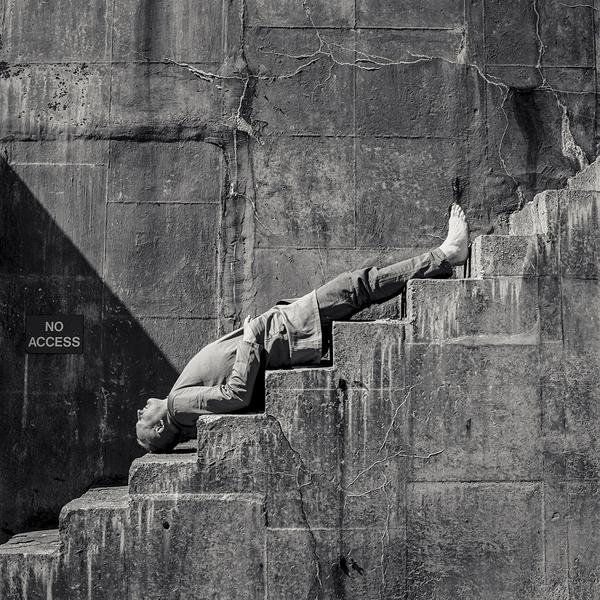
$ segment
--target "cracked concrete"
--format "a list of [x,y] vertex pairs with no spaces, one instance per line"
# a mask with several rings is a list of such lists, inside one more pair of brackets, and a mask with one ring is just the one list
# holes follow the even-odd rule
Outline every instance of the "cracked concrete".
[[[428,248],[442,229],[456,176],[466,188],[462,200],[477,233],[507,230],[507,214],[547,187],[559,187],[596,157],[594,5],[562,2],[513,4],[441,2],[434,12],[401,2],[268,2],[154,3],[131,0],[78,6],[5,2],[1,14],[0,86],[6,101],[0,115],[0,136],[11,174],[3,188],[3,214],[9,214],[2,237],[19,249],[26,238],[33,249],[4,270],[3,303],[12,309],[3,330],[7,340],[20,338],[24,311],[82,311],[91,327],[86,364],[69,364],[76,376],[58,381],[65,364],[34,365],[25,361],[17,346],[9,349],[3,388],[7,401],[5,417],[16,424],[4,447],[24,500],[16,507],[14,487],[4,485],[2,527],[9,533],[29,523],[51,522],[61,505],[99,478],[123,477],[136,450],[131,423],[143,397],[165,393],[192,351],[240,324],[244,317],[267,308],[277,297],[297,296],[344,270],[384,253],[398,259]],[[406,407],[423,398],[404,392],[391,407],[393,418],[368,463],[350,495],[356,500],[390,494],[387,476],[371,481],[378,460],[432,458],[443,445],[427,443],[427,450],[404,453],[388,442]],[[48,441],[64,435],[76,440],[85,465],[64,454],[44,470],[26,468],[46,455]],[[526,346],[537,336],[551,334],[542,327],[498,334],[494,343]],[[482,344],[476,333],[466,332],[442,343],[471,352]],[[426,429],[436,416],[410,406],[415,422]],[[21,433],[27,441],[27,456],[16,455]],[[46,420],[40,406],[52,406],[58,416]],[[57,497],[50,503],[36,489],[52,490]],[[424,398],[445,399],[443,387]],[[383,307],[370,316],[389,315],[392,309]],[[304,495],[312,484],[296,482]],[[127,356],[142,355],[143,365]]]

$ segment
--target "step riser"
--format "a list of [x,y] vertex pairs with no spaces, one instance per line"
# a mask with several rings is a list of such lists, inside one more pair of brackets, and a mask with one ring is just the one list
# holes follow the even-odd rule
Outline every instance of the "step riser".
[[62,597],[58,594],[58,571],[59,558],[58,553],[53,557],[24,554],[7,555],[0,557],[0,597],[9,600],[45,600]]
[[225,415],[223,416],[202,416],[198,422],[198,453],[192,456],[182,455],[156,456],[148,455],[134,461],[130,470],[129,488],[131,494],[215,493],[265,493],[267,472],[265,448],[272,443],[269,426],[264,415]]
[[559,250],[562,276],[568,278],[591,279],[600,279],[600,193],[578,192],[576,198],[572,198],[571,194],[567,195],[569,202],[564,202],[564,195],[560,210],[560,223]]
[[567,185],[568,189],[573,190],[593,191],[600,192],[600,161],[597,160],[570,179],[568,181]]
[[191,458],[178,456],[178,460],[161,460],[161,456],[156,457],[149,455],[135,460],[130,468],[129,477],[129,489],[131,494],[159,494],[190,493],[202,491],[198,479],[198,468],[197,457],[194,453]]
[[480,236],[473,241],[471,259],[471,277],[476,278],[489,278],[505,276],[518,277],[534,277],[547,271],[555,272],[550,265],[544,267],[548,262],[543,245],[542,236]]
[[127,488],[97,488],[66,505],[61,512],[59,526],[61,542],[61,568],[60,589],[64,597],[70,600],[107,600],[126,596],[127,588],[127,558],[126,553],[129,529],[129,518]]
[[537,280],[510,277],[482,280],[411,280],[408,287],[408,319],[413,325],[407,329],[407,339],[413,343],[478,343],[533,344],[539,338],[538,285]]
[[526,204],[521,210],[510,215],[509,224],[509,228],[510,234],[523,236],[534,235],[544,235],[551,239],[555,239],[558,228],[559,191],[547,191],[536,195],[533,201]]
[[600,192],[595,192],[562,190],[538,194],[532,202],[525,206],[523,210],[511,216],[511,233],[518,235],[542,234],[544,238],[542,261],[548,275],[554,273],[567,278],[600,279]]
[[131,573],[135,574],[130,581],[127,598],[134,600],[163,600],[169,598],[238,598],[242,600],[264,600],[264,556],[266,525],[264,509],[264,497],[250,494],[192,495],[133,496],[131,505],[132,543],[129,557]]
[[72,515],[61,534],[64,540],[61,561],[61,591],[68,600],[109,600],[119,596],[126,597],[127,587],[127,540],[130,529],[127,509],[109,510],[105,510]]

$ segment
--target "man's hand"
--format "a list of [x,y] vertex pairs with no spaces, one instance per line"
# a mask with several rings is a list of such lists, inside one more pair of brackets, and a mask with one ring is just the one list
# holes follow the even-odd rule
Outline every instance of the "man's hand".
[[262,344],[260,333],[260,327],[257,327],[258,324],[256,319],[251,319],[251,317],[247,316],[244,322],[243,327],[243,340],[250,343],[257,344]]

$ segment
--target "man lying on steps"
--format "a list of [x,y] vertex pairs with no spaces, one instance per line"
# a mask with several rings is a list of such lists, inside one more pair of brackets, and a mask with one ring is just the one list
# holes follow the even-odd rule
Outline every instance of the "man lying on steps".
[[270,369],[304,365],[318,365],[328,346],[328,341],[321,332],[335,320],[345,320],[372,304],[384,302],[400,294],[410,278],[446,278],[452,274],[452,266],[462,265],[466,260],[468,251],[468,225],[462,208],[454,203],[450,211],[448,236],[440,247],[419,256],[381,268],[375,266],[344,273],[291,303],[279,303],[254,319],[246,318],[243,326],[206,346],[195,355],[186,366],[166,399],[150,398],[143,409],[139,410],[136,430],[138,443],[151,452],[169,452],[178,442],[195,437],[197,420],[200,415],[233,412],[249,406],[258,370],[262,365]]

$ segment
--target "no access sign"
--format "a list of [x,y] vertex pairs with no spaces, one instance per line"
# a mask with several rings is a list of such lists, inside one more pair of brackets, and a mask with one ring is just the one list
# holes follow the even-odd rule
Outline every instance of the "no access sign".
[[51,316],[26,316],[26,352],[32,354],[83,354],[83,335],[84,319],[83,315],[63,315]]

